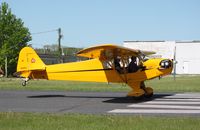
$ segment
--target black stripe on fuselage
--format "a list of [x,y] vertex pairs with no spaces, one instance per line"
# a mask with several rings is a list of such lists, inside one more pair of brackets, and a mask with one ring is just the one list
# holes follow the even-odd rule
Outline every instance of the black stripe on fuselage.
[[79,70],[69,71],[65,71],[51,72],[47,72],[50,73],[63,73],[76,72],[80,72],[93,71],[103,71],[114,70],[111,68],[109,69],[99,69],[85,70]]

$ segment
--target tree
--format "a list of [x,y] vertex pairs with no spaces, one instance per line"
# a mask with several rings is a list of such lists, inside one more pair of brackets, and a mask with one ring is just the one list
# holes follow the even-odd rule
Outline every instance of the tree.
[[13,14],[12,14],[11,10],[6,2],[3,2],[0,7],[0,65],[6,66],[5,65],[5,57],[7,57],[8,65],[8,74],[12,74],[12,73],[16,72],[16,66],[18,58],[18,55],[20,51],[23,47],[27,46],[27,42],[28,42],[32,39],[30,35],[29,29],[25,27],[23,21],[19,18],[18,18]]

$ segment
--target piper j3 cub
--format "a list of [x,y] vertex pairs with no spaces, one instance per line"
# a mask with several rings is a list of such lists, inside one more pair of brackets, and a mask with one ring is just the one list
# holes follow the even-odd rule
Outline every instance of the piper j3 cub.
[[24,87],[29,79],[36,79],[59,80],[84,81],[91,82],[103,82],[122,83],[126,83],[132,90],[126,95],[132,97],[142,97],[140,96],[151,97],[153,94],[153,88],[145,86],[144,81],[152,79],[158,77],[170,74],[173,67],[172,60],[168,59],[156,58],[148,59],[148,60],[144,58],[145,56],[155,54],[155,52],[149,51],[145,51],[127,48],[110,44],[106,44],[87,48],[82,50],[77,53],[77,56],[85,57],[89,58],[89,60],[77,62],[66,63],[50,65],[45,65],[33,49],[29,47],[24,47],[20,52],[18,60],[17,71],[21,77],[25,78],[22,84]]

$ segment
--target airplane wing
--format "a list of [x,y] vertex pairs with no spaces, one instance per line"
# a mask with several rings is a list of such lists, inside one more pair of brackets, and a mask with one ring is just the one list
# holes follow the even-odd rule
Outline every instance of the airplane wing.
[[130,56],[147,55],[155,54],[155,52],[149,51],[141,51],[143,50],[132,49],[124,47],[111,44],[103,44],[105,45],[92,46],[94,47],[87,48],[82,50],[77,53],[77,57],[78,56],[90,58],[97,58],[110,59],[114,58],[118,56],[123,57]]

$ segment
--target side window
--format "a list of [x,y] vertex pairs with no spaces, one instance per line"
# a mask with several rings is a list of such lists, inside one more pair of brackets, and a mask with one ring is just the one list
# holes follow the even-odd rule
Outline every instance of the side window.
[[114,59],[114,63],[115,69],[116,70],[121,74],[123,74],[127,73],[127,69],[129,62],[129,57],[122,57],[124,58],[120,57],[118,57]]
[[128,67],[128,73],[132,73],[137,71],[138,70],[137,63],[137,57],[132,56],[130,59],[131,59],[129,64]]
[[113,69],[113,61],[109,60],[105,60],[107,61],[103,61],[103,65],[104,69]]

